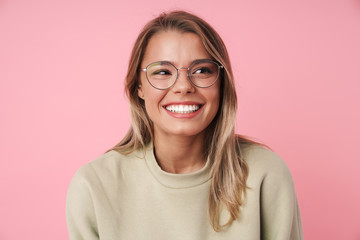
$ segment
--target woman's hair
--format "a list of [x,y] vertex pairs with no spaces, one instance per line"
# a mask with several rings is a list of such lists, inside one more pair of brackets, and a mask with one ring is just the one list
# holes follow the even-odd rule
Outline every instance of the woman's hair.
[[[130,101],[132,124],[126,136],[115,146],[111,149],[119,152],[123,154],[127,154],[141,148],[145,149],[147,144],[153,140],[153,124],[146,111],[144,101],[138,97],[138,90],[140,83],[140,68],[147,45],[151,37],[155,34],[162,31],[178,31],[182,33],[193,33],[200,37],[205,48],[209,55],[216,61],[224,66],[220,79],[221,83],[220,90],[220,103],[218,111],[215,117],[206,130],[205,149],[205,153],[211,165],[211,172],[212,176],[210,192],[208,202],[208,209],[211,225],[215,231],[220,231],[238,218],[240,211],[240,207],[243,203],[246,196],[246,180],[248,176],[248,167],[242,155],[240,145],[255,143],[239,135],[235,135],[234,128],[237,106],[237,99],[229,56],[225,46],[222,40],[218,34],[210,25],[200,18],[187,12],[181,11],[174,11],[167,13],[163,13],[158,17],[149,22],[142,30],[138,37],[132,50],[127,74],[125,82],[125,87],[126,93]],[[229,220],[224,224],[220,224],[220,213],[223,206],[227,209],[230,214]]]

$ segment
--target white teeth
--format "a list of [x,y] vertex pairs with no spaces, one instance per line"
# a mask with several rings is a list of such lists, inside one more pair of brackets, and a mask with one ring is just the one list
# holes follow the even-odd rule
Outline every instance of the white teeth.
[[166,106],[166,108],[167,110],[172,112],[185,114],[188,113],[194,112],[198,110],[199,110],[200,106],[198,105],[170,105]]

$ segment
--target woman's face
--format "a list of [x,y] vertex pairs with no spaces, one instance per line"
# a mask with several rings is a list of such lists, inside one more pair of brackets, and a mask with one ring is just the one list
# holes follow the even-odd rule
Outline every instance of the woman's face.
[[[186,69],[180,69],[178,78],[173,86],[165,90],[160,90],[151,86],[147,80],[145,72],[141,72],[140,78],[141,82],[138,92],[138,96],[144,100],[147,113],[153,122],[155,137],[188,136],[203,136],[204,131],[214,118],[219,108],[220,90],[220,79],[217,80],[215,84],[207,88],[199,88],[193,85],[188,78]],[[204,59],[212,59],[206,51],[199,37],[193,33],[181,33],[177,31],[163,31],[152,36],[148,43],[141,66],[142,69],[154,62],[161,61],[170,61],[176,68],[189,67],[195,60]]]

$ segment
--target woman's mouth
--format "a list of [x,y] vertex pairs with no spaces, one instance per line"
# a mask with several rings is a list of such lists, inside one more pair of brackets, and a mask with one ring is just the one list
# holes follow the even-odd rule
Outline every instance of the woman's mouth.
[[168,105],[164,107],[169,111],[174,113],[185,114],[192,113],[197,111],[203,106],[201,105],[193,104],[189,105],[179,104],[180,105],[176,104],[178,105]]

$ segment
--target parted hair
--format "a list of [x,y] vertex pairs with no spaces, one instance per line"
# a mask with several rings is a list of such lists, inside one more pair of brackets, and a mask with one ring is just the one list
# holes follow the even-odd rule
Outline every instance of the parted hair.
[[[203,45],[210,56],[224,67],[221,73],[220,79],[220,102],[218,111],[214,119],[206,129],[205,146],[206,155],[211,167],[211,184],[208,202],[208,210],[210,223],[215,231],[220,231],[228,226],[239,217],[241,207],[244,203],[247,187],[246,182],[248,175],[248,167],[243,157],[241,146],[256,143],[240,135],[236,135],[234,129],[237,106],[237,99],[232,70],[228,53],[224,43],[219,35],[209,24],[199,17],[184,11],[171,11],[173,12],[163,13],[146,24],[137,38],[131,53],[128,69],[125,81],[125,90],[130,102],[130,106],[132,122],[130,128],[125,136],[119,143],[109,150],[114,150],[124,154],[128,154],[138,149],[145,149],[148,143],[153,142],[153,124],[146,111],[144,101],[138,97],[138,90],[140,83],[140,68],[147,45],[150,39],[153,35],[162,31],[178,31],[182,33],[193,33],[200,37]],[[221,210],[225,207],[229,213],[229,220],[223,223],[220,222],[220,216]]]

